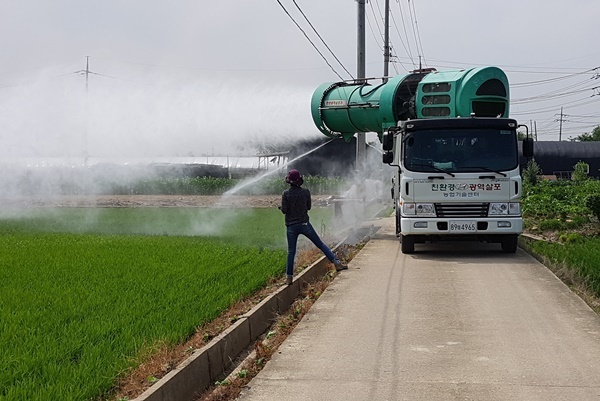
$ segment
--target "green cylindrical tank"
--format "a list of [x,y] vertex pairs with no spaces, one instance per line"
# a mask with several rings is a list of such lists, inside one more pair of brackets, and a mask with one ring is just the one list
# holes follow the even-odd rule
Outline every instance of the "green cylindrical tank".
[[417,118],[462,117],[467,117],[473,114],[480,117],[508,117],[509,111],[509,91],[508,80],[504,72],[496,67],[480,67],[467,70],[440,72],[433,72],[424,77],[419,84],[416,102],[417,106]]
[[473,115],[485,117],[508,117],[508,80],[503,71],[496,67],[480,67],[467,70],[440,72],[433,70],[421,70],[405,75],[391,78],[388,82],[373,86],[366,83],[325,83],[318,87],[313,94],[311,104],[312,117],[319,130],[329,137],[342,137],[348,141],[356,132],[375,132],[381,135],[388,128],[403,120],[418,118],[431,118],[467,116]]

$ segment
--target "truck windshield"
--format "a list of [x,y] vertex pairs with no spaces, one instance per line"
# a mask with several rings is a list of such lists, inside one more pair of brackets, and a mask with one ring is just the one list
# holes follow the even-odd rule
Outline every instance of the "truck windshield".
[[447,172],[499,172],[511,170],[517,167],[518,157],[516,134],[514,130],[489,129],[471,130],[459,129],[461,130],[427,130],[407,133],[403,139],[403,163],[405,168],[411,171],[422,172],[433,172],[443,170]]

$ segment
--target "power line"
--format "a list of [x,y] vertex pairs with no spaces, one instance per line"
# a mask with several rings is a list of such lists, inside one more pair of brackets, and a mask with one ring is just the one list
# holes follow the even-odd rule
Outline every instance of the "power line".
[[329,47],[310,21],[302,10],[297,3],[296,0],[293,0],[293,2],[297,8],[303,16],[307,22],[324,45],[335,59],[351,78],[354,79],[353,75],[349,72],[343,64]]
[[[369,3],[377,29],[379,33],[379,38],[377,42],[383,38],[383,34],[378,21],[379,20],[375,12],[373,5],[373,1],[370,1]],[[381,17],[381,12],[380,14],[380,19]]]
[[[385,42],[384,34],[383,34],[379,25],[378,20],[380,18],[384,19],[379,3],[377,1],[377,7],[379,15],[379,18],[376,15],[373,6],[373,1],[369,2],[375,23],[379,32],[379,37],[374,33],[372,25],[370,19],[368,15],[366,15],[369,26],[374,39],[378,47],[382,53],[386,53],[384,49],[380,42]],[[388,38],[389,42],[388,46],[390,50],[394,48],[391,38]],[[393,67],[398,75],[399,72],[395,64],[393,63]],[[391,62],[391,57],[395,57],[390,54],[390,60]],[[409,70],[405,68],[407,71]]]
[[[401,5],[399,1],[400,0],[396,0],[397,5],[398,3],[398,8],[400,12],[400,17],[402,22],[404,33],[405,39],[406,37],[406,44],[405,46],[404,41],[401,40],[401,41],[414,68],[416,66],[412,53],[410,46],[409,36],[407,32],[404,16]],[[396,30],[401,39],[402,37],[395,22],[395,18],[391,18],[393,19]]]
[[342,81],[344,80],[341,76],[334,68],[325,57],[317,47],[312,41],[306,33],[295,20],[283,5],[280,0],[276,0],[277,2],[284,11],[302,33],[309,42],[317,52],[331,69]]
[[[562,74],[575,71],[581,72],[582,67],[564,67],[542,68],[535,66],[514,65],[504,64],[496,64],[497,67],[501,68],[506,72],[529,74]],[[465,61],[455,61],[435,59],[428,58],[429,62],[435,62],[438,67],[457,69],[462,69],[466,67],[468,68],[482,66],[486,66],[490,64],[477,63]],[[586,69],[590,75],[594,75],[590,72],[599,67],[588,67]]]
[[511,104],[516,104],[529,103],[534,101],[539,102],[548,101],[570,96],[577,94],[583,93],[589,91],[593,91],[597,90],[600,86],[596,86],[589,88],[584,88],[565,92],[564,89],[546,93],[541,95],[534,96],[526,98],[515,99],[511,99]]
[[418,26],[417,18],[416,14],[416,10],[414,5],[414,1],[408,0],[409,8],[409,13],[411,9],[411,3],[412,5],[411,20],[413,20],[413,15],[414,13],[413,33],[416,29],[415,38],[415,39],[420,56],[422,56],[423,60],[423,62],[425,62],[425,58],[419,31]]
[[372,26],[371,21],[368,15],[366,15],[367,22],[369,26],[370,30],[371,33],[375,42],[379,49],[379,50],[383,52],[383,48],[381,44],[380,43],[380,39],[375,33]]
[[[535,109],[524,112],[511,112],[511,115],[520,116],[531,115],[538,114],[546,112],[550,112],[556,110],[557,106],[550,106],[542,108]],[[561,105],[569,105],[573,107],[577,107],[586,105],[595,102],[594,100],[580,99],[571,102],[563,103]]]
[[[393,13],[390,12],[391,17],[392,21],[401,43],[405,50],[411,60],[411,61],[413,68],[411,69],[415,69],[416,67],[410,51],[410,48],[407,48],[407,46],[402,38],[402,35],[401,35]],[[394,57],[402,66],[406,71],[410,71],[410,69],[405,67],[405,66],[395,54]],[[402,21],[404,25],[404,21],[402,17]],[[395,62],[393,65],[395,66]],[[406,34],[406,29],[405,32]]]
[[0,89],[14,87],[18,87],[33,84],[42,81],[47,81],[59,78],[70,76],[77,74],[74,72],[70,73],[62,74],[50,76],[45,79],[38,79],[26,81],[10,83],[0,84]]
[[510,85],[513,87],[522,87],[533,86],[541,84],[551,83],[571,78],[581,75],[590,73],[594,71],[597,71],[600,67],[596,67],[594,68],[579,72],[558,77],[546,79],[547,80],[528,81],[530,82],[514,83]]

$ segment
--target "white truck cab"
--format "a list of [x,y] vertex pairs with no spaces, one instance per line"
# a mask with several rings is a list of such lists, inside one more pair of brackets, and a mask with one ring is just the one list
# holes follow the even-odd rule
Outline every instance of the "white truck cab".
[[[386,133],[383,138],[384,162],[398,168],[393,181],[393,190],[396,215],[396,234],[401,237],[403,253],[414,253],[416,243],[452,240],[471,240],[500,243],[502,251],[508,253],[516,252],[519,235],[523,230],[520,202],[522,192],[517,135],[517,121],[506,118],[472,118],[413,119],[401,122]],[[533,143],[530,137],[523,141],[523,155],[530,158],[533,154]]]

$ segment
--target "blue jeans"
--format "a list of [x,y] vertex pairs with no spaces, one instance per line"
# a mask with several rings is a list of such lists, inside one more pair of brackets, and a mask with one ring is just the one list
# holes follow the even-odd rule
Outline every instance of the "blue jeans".
[[296,252],[298,236],[301,234],[305,236],[314,243],[314,245],[322,251],[330,262],[334,262],[335,258],[334,254],[328,246],[324,244],[312,226],[310,223],[300,223],[287,226],[287,231],[288,251],[286,272],[287,276],[293,276],[294,261]]

